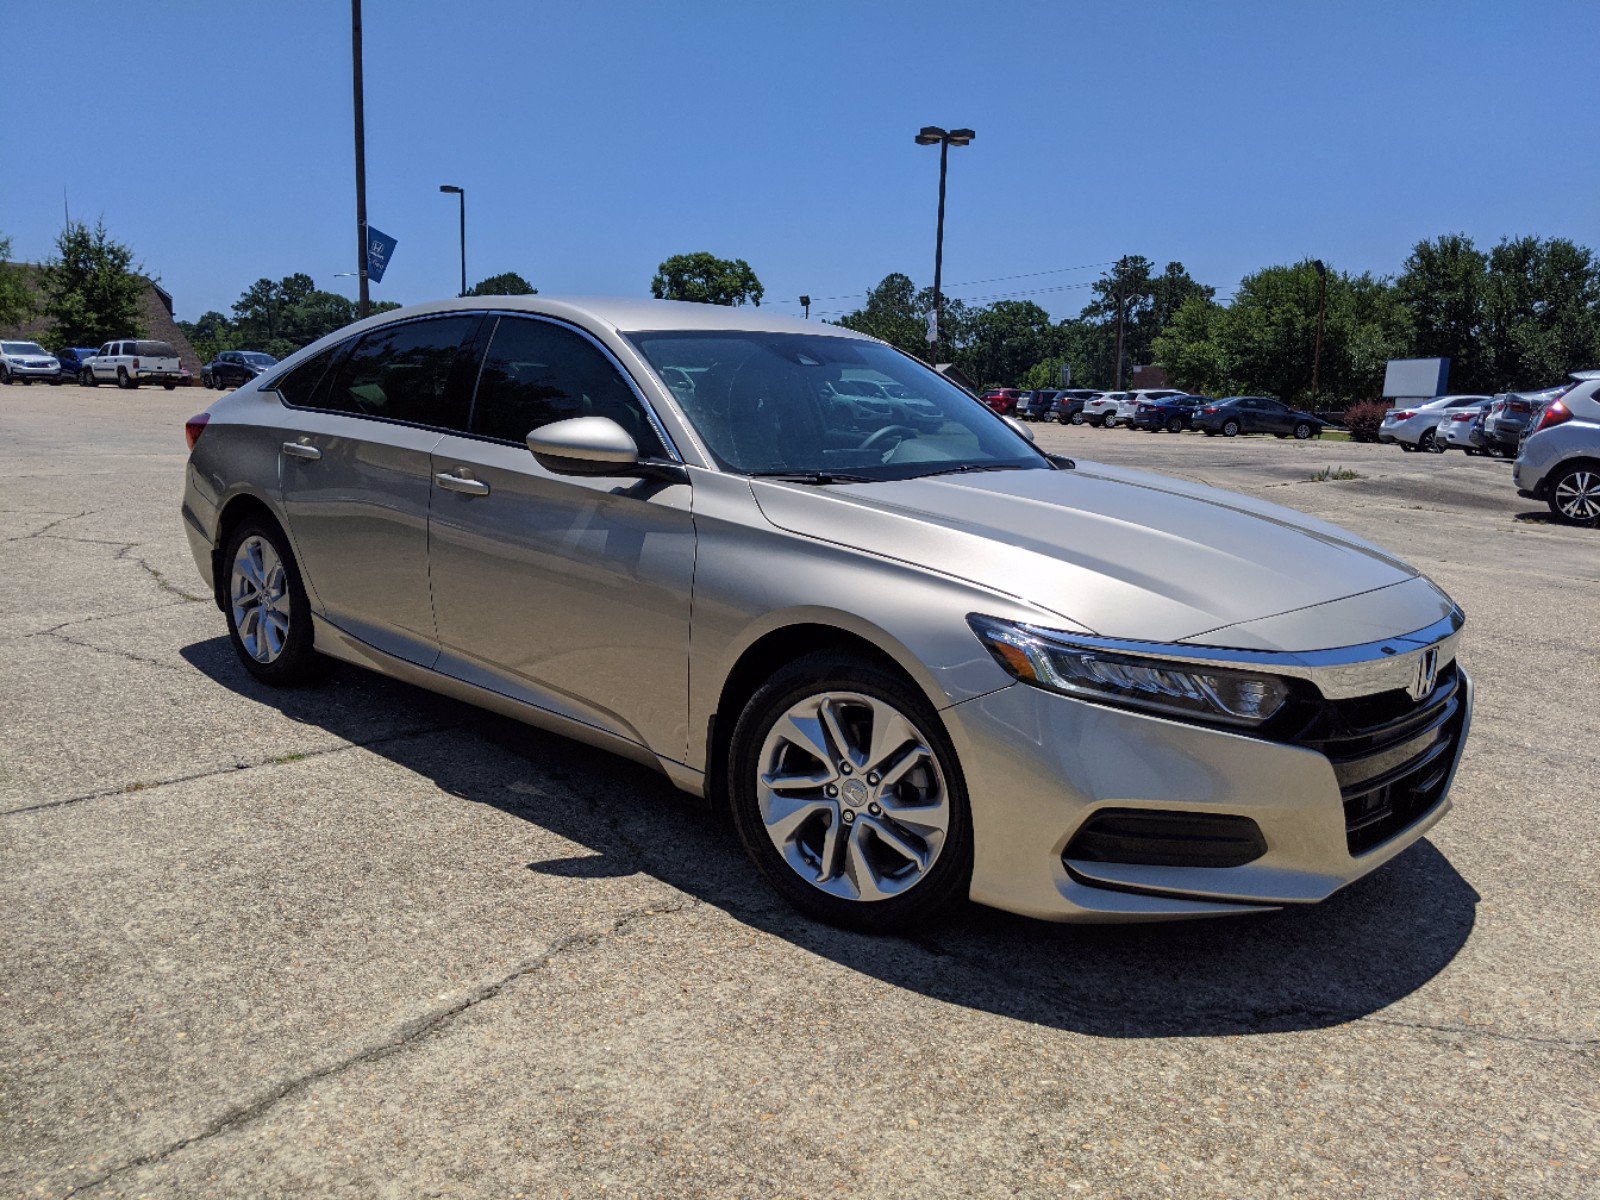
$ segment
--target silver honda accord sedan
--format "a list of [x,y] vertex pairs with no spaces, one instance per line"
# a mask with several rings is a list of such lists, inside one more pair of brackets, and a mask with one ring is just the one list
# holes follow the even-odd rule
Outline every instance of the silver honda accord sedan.
[[[1441,818],[1467,733],[1473,685],[1455,659],[1462,613],[1435,584],[1375,545],[1296,511],[1158,475],[1043,454],[1025,433],[916,360],[862,334],[749,310],[659,301],[467,298],[384,313],[317,342],[193,418],[182,522],[245,669],[267,685],[302,685],[339,658],[636,759],[728,811],[753,862],[775,891],[811,917],[874,931],[921,922],[963,897],[1041,919],[1122,921],[1243,913],[1319,901],[1402,852]],[[892,400],[849,404],[854,380]]]

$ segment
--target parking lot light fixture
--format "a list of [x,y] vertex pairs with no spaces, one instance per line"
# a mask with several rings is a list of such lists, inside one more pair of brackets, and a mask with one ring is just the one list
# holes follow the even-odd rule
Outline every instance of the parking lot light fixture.
[[933,307],[933,322],[929,337],[933,360],[937,362],[939,355],[939,340],[942,335],[942,253],[948,156],[948,150],[951,145],[962,146],[970,145],[976,133],[968,128],[948,130],[935,126],[925,126],[914,136],[917,145],[940,145],[940,164]]
[[441,185],[439,189],[441,193],[457,195],[459,200],[460,230],[460,290],[458,295],[464,297],[467,293],[466,252],[465,247],[465,197],[464,188],[453,185]]

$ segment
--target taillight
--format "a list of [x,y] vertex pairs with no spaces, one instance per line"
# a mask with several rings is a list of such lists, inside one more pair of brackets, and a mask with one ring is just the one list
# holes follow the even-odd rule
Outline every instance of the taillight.
[[187,420],[185,424],[185,433],[188,447],[192,452],[211,418],[209,411],[204,411]]
[[138,358],[134,358],[131,365],[134,369],[138,369],[140,366],[140,361]]
[[1473,420],[1477,413],[1469,411],[1455,414],[1452,415],[1451,420],[1454,422],[1463,422]]
[[1507,407],[1512,411],[1522,413],[1531,412],[1533,407],[1530,401],[1512,400]]
[[1408,410],[1391,413],[1392,418],[1397,421],[1409,419],[1415,415],[1415,411]]
[[1562,424],[1572,418],[1572,413],[1562,401],[1557,400],[1548,405],[1541,415],[1533,431],[1536,432]]
[[1208,415],[1213,415],[1220,411],[1220,408],[1216,407],[1207,407],[1202,409],[1202,413]]

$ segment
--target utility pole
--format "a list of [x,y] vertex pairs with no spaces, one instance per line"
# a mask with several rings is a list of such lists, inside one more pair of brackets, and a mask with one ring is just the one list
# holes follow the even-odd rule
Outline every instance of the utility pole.
[[1319,377],[1320,359],[1324,330],[1327,281],[1327,273],[1325,265],[1321,260],[1313,260],[1312,265],[1319,275],[1319,305],[1314,349],[1311,391],[1314,399],[1319,396]]
[[352,0],[352,37],[356,194],[356,211],[358,230],[359,318],[367,318],[370,310],[370,296],[368,270],[368,229],[367,225],[364,132],[364,103],[361,0]]
[[1115,382],[1114,390],[1121,391],[1123,384],[1123,368],[1124,312],[1123,294],[1119,287],[1116,296],[1117,314],[1116,347]]
[[808,295],[803,295],[798,298],[802,304],[804,311],[804,318],[809,320],[809,311],[811,304],[811,297]]

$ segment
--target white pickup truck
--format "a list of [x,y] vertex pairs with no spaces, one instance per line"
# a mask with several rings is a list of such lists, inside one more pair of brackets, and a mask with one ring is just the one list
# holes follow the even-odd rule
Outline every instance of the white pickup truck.
[[173,390],[182,379],[180,358],[176,349],[167,342],[154,340],[126,340],[108,343],[101,348],[98,354],[88,359],[81,372],[80,382],[93,387],[102,382],[114,382],[121,388],[137,388],[143,383],[160,383],[168,390]]

